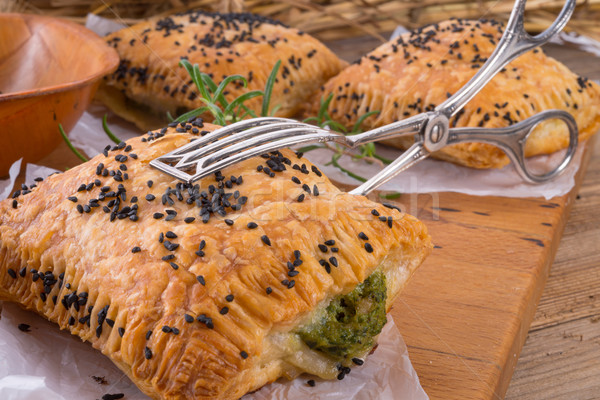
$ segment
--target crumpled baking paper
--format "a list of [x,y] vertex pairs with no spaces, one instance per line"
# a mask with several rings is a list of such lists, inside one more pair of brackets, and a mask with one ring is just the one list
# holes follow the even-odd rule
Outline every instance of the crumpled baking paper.
[[[0,400],[42,400],[100,399],[104,394],[125,393],[124,400],[149,400],[111,361],[88,343],[84,343],[66,331],[60,331],[56,325],[33,313],[20,309],[16,304],[4,303],[0,320]],[[242,400],[304,400],[308,398],[316,400],[352,399],[357,400],[424,400],[428,399],[409,360],[407,349],[390,315],[388,321],[380,335],[378,348],[367,360],[363,366],[353,368],[343,381],[323,381],[316,379],[316,387],[311,387],[305,382],[312,377],[302,376],[292,381],[283,380],[271,384],[252,394],[244,396]],[[24,332],[17,328],[19,324],[29,324],[29,332]],[[94,378],[103,379],[105,383],[99,383]]]

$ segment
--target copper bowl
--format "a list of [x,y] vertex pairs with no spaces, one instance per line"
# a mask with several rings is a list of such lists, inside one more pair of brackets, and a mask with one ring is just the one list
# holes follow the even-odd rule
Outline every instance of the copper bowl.
[[89,104],[103,76],[115,70],[120,60],[117,53],[96,34],[80,25],[61,19],[29,14],[0,14],[0,176],[6,175],[11,164],[20,158],[25,162],[35,162],[51,152],[62,141],[58,127],[60,123],[67,133],[76,123]]

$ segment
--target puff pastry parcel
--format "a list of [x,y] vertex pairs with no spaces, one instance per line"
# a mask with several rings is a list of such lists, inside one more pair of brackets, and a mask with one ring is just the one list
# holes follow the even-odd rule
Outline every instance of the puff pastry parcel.
[[[106,36],[107,43],[115,48],[121,59],[118,69],[106,78],[97,95],[103,102],[119,115],[146,130],[161,127],[166,120],[167,111],[175,116],[204,105],[198,98],[198,92],[184,68],[177,66],[180,60],[185,57],[193,64],[198,64],[201,71],[210,75],[217,84],[225,77],[237,74],[244,76],[248,82],[248,87],[229,85],[224,95],[229,101],[250,90],[263,90],[267,79],[277,61],[281,60],[282,64],[279,69],[270,104],[272,110],[277,106],[275,116],[288,117],[297,114],[301,107],[325,81],[339,72],[347,65],[316,39],[296,29],[289,28],[279,22],[261,16],[245,13],[210,13],[199,11],[191,11],[184,13],[145,21]],[[244,103],[260,115],[262,96]]]
[[0,203],[0,300],[12,301],[43,316],[100,350],[131,378],[139,388],[154,399],[235,399],[283,376],[291,379],[303,371],[326,378],[342,377],[371,350],[394,298],[433,246],[423,224],[411,216],[361,197],[340,192],[316,167],[289,150],[250,159],[189,186],[148,166],[149,161],[186,143],[212,128],[198,120],[148,134],[110,148],[90,161],[16,193],[13,197]]
[[[370,111],[379,111],[379,115],[369,117],[362,126],[365,130],[391,123],[425,111],[431,111],[459,89],[474,75],[492,53],[502,34],[503,24],[489,20],[476,21],[453,19],[437,24],[429,25],[405,34],[380,46],[327,82],[309,108],[309,115],[316,115],[320,100],[334,93],[328,110],[332,118],[351,128],[359,117]],[[481,90],[450,122],[451,127],[506,127],[547,109],[561,109],[571,113],[575,118],[580,132],[580,140],[586,139],[600,128],[600,89],[598,85],[574,74],[567,67],[536,49],[523,55],[508,65]],[[500,149],[491,145],[476,143],[464,143],[446,147],[433,156],[475,168],[503,167],[510,161]],[[527,141],[526,156],[551,153],[568,146],[568,132],[562,123],[548,121],[538,126]],[[412,138],[388,140],[390,145],[406,149],[412,142]]]

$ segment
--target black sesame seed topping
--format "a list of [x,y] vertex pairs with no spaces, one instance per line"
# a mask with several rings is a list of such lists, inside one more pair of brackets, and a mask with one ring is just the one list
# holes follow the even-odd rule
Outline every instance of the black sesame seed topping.
[[184,318],[187,323],[191,323],[195,321],[194,317],[188,314],[184,314]]
[[331,257],[330,256],[329,261],[333,266],[334,264],[334,267],[338,267],[338,262],[336,258],[337,257]]
[[226,306],[225,306],[221,308],[219,312],[221,315],[225,315],[229,312],[229,308]]
[[234,295],[232,294],[230,294],[225,297],[225,298],[227,302],[232,302],[234,299]]
[[198,275],[197,278],[198,282],[202,285],[205,286],[206,284],[205,279],[202,275]]
[[171,262],[169,263],[171,267],[175,270],[177,270],[179,268],[178,264],[174,263],[175,262]]
[[352,358],[352,362],[356,365],[360,366],[364,364],[364,360],[357,358]]
[[326,245],[322,244],[318,244],[319,249],[323,252],[326,253],[328,252],[328,247]]
[[363,240],[369,240],[367,235],[363,232],[360,232],[358,235],[359,238]]
[[315,387],[316,383],[315,380],[311,379],[312,380],[308,380],[307,383],[310,387]]
[[269,246],[271,246],[271,242],[267,235],[263,235],[262,237],[261,235],[261,241],[262,239],[263,243]]
[[13,269],[9,268],[8,267],[7,272],[11,278],[15,279],[17,278],[17,274],[16,273]]
[[137,246],[136,246],[132,248],[131,252],[133,253],[137,253],[141,251],[141,248]]
[[20,331],[25,332],[30,332],[30,325],[22,323],[17,326],[17,327]]
[[151,359],[153,355],[151,349],[147,347],[145,347],[144,352],[145,357],[148,361],[149,360]]
[[373,248],[370,243],[365,243],[364,247],[365,249],[368,253],[372,253],[373,252]]

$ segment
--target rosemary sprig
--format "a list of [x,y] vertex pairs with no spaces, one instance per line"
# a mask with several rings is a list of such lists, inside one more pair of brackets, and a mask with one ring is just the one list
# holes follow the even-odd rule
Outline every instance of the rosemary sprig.
[[65,132],[61,124],[58,125],[58,126],[60,134],[67,145],[70,149],[78,158],[84,162],[88,162],[88,159],[79,152],[70,141]]
[[[202,73],[197,64],[192,65],[187,59],[181,59],[179,65],[185,68],[198,90],[199,94],[199,100],[205,105],[194,110],[187,112],[175,119],[179,123],[208,112],[213,116],[215,123],[222,126],[236,122],[246,117],[257,117],[256,113],[245,105],[245,102],[253,98],[263,96],[261,111],[261,116],[265,116],[269,115],[269,107],[273,88],[281,62],[280,60],[275,64],[266,82],[264,91],[255,90],[244,93],[230,102],[226,100],[224,93],[227,86],[237,81],[242,83],[243,87],[247,87],[248,81],[241,75],[235,75],[229,76],[224,79],[217,85],[208,74]],[[271,111],[275,111],[276,107]],[[171,117],[169,113],[167,117]]]
[[105,113],[102,119],[102,125],[103,129],[106,134],[114,143],[118,144],[122,142],[120,139],[113,134],[108,125],[107,120],[108,115],[106,114]]

